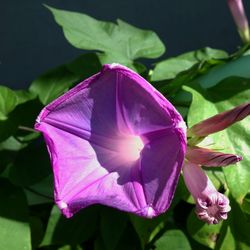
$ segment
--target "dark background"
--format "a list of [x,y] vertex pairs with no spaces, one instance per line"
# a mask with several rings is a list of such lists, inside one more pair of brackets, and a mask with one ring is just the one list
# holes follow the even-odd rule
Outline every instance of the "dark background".
[[[55,22],[51,14],[42,4],[45,3],[54,7],[69,10],[81,12],[88,14],[98,19],[113,21],[120,18],[137,27],[154,30],[158,34],[165,44],[167,49],[164,58],[177,55],[184,52],[208,46],[232,52],[241,44],[232,18],[229,12],[226,0],[142,0],[47,0],[42,1],[36,0],[0,0],[0,84],[15,88],[21,88],[28,87],[31,81],[46,70],[69,61],[82,53],[82,51],[73,47],[66,41],[60,28]],[[250,1],[245,1],[246,12],[249,17],[250,9]]]

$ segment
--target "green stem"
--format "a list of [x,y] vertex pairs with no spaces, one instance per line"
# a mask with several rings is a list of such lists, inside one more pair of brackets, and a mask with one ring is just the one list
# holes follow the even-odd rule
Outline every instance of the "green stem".
[[32,128],[20,125],[19,127],[18,125],[18,129],[30,132],[40,133],[39,132]]

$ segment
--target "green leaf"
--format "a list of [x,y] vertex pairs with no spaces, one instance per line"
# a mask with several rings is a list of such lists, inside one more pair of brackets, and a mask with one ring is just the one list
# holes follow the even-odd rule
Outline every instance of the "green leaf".
[[247,197],[244,197],[241,207],[243,212],[244,212],[250,215],[250,195],[249,193],[245,196]]
[[[121,238],[115,250],[142,250],[139,240],[137,236],[136,232],[135,232],[133,227],[131,227],[131,224],[128,224],[125,229],[124,233],[123,233]],[[99,250],[104,250],[104,248],[103,248]],[[147,249],[149,248],[144,248]],[[110,249],[105,249],[108,250]]]
[[189,107],[192,101],[192,95],[188,92],[181,89],[174,95],[167,98],[175,107],[182,116],[185,119],[188,113]]
[[104,246],[104,244],[103,239],[99,236],[95,239],[94,244],[94,250],[106,250]]
[[36,98],[36,95],[33,93],[29,91],[23,90],[17,90],[16,92],[15,90],[16,97],[17,95],[17,100],[18,104],[22,104],[27,102],[28,101],[32,100]]
[[[196,123],[219,113],[230,109],[245,102],[249,101],[250,91],[250,80],[247,79],[234,77],[226,79],[213,87],[205,90],[195,85],[196,90],[189,88],[185,88],[193,94],[193,100],[189,111],[188,120],[189,128]],[[213,140],[218,148],[222,151],[233,154],[242,155],[244,160],[238,163],[237,166],[229,166],[223,169],[226,179],[227,184],[233,196],[240,202],[248,192],[250,188],[250,167],[249,169],[250,161],[250,151],[249,153],[250,142],[246,139],[250,133],[250,129],[249,125],[250,117],[246,117],[243,121],[237,123],[223,131],[217,133],[210,136]]]
[[224,79],[233,76],[246,78],[250,78],[250,55],[246,55],[248,56],[243,56],[237,59],[225,64],[216,66],[210,70],[203,76],[197,79],[197,80],[203,88],[209,88],[216,85]]
[[185,235],[181,230],[169,230],[165,233],[155,242],[156,250],[176,249],[181,250],[191,250],[191,247],[188,240]]
[[198,91],[192,88],[188,87],[185,86],[184,89],[192,94],[192,102],[189,110],[187,122],[188,123],[188,127],[190,128],[197,123],[205,119],[218,113],[214,103],[212,102],[207,101],[205,98],[206,98],[205,93],[203,93],[203,89],[199,88],[198,87]]
[[194,210],[193,209],[189,215],[187,222],[187,229],[189,234],[198,242],[212,249],[214,249],[216,242],[217,239],[219,235],[222,224],[221,223],[216,225],[209,225],[205,223],[198,219],[196,215]]
[[15,92],[8,88],[3,86],[0,86],[0,120],[5,120],[7,119],[7,115],[15,108],[18,103],[18,99],[16,94],[15,93]]
[[10,136],[16,132],[18,125],[18,119],[14,115],[3,121],[0,120],[0,142],[7,140]]
[[7,168],[8,164],[10,164],[11,161],[12,163],[12,159],[11,156],[13,155],[7,154],[7,152],[10,153],[7,151],[8,152],[4,151],[0,151],[0,160],[1,158],[0,165],[0,177],[2,176],[5,169]]
[[29,223],[28,213],[28,209],[26,201],[25,196],[21,189],[14,187],[4,180],[0,178],[0,198],[1,202],[0,211],[0,235],[1,249],[16,250],[16,249],[31,250],[31,243]]
[[41,132],[40,134],[37,130],[37,132],[30,132],[34,129],[30,128],[27,128],[26,126],[26,128],[22,126],[20,126],[19,129],[22,130],[20,129],[27,131],[28,133],[23,135],[19,135],[16,137],[20,143],[24,144],[25,145],[29,142],[30,142],[36,139],[41,136]]
[[34,205],[46,203],[52,203],[54,202],[53,195],[53,176],[52,174],[47,177],[43,179],[39,182],[35,183],[35,184],[25,188],[24,190],[27,197],[28,204],[30,205]]
[[224,188],[223,186],[226,182],[224,173],[222,169],[223,168],[215,167],[204,167],[204,169],[209,178],[213,183],[216,189],[219,190],[223,189]]
[[134,227],[134,228],[138,235],[140,239],[142,248],[144,249],[145,245],[152,241],[157,234],[164,228],[166,220],[166,214],[164,214],[155,218],[151,219],[147,219],[130,214],[130,219]]
[[[184,181],[183,175],[180,175],[180,176],[175,193],[174,199],[173,202],[176,199],[181,199],[191,204],[194,204],[195,202],[192,197],[186,186],[185,182]],[[171,205],[172,207],[172,204]]]
[[101,221],[100,223],[101,235],[106,249],[111,250],[115,249],[118,243],[121,238],[127,224],[128,219],[126,214],[117,210],[105,207],[104,206],[101,212]]
[[63,65],[58,67],[47,72],[39,77],[34,81],[32,83],[30,87],[30,91],[38,96],[41,102],[45,105],[49,103],[56,98],[61,95],[71,87],[75,82],[79,80],[79,76],[75,74],[68,70],[69,69],[65,66]]
[[[34,124],[34,122],[37,116],[42,108],[42,106],[38,99],[32,99],[28,101],[26,101],[26,102],[16,106],[16,108],[8,115],[8,119],[4,121],[0,121],[0,142],[5,140],[8,138],[12,135],[18,135],[16,136],[17,138],[20,133],[20,129],[18,132],[18,127],[21,126],[25,126],[31,128],[33,128]],[[27,135],[27,130],[24,134],[25,135]],[[23,136],[23,133],[21,133],[22,135]]]
[[17,151],[27,146],[25,145],[27,144],[22,143],[14,137],[12,136],[10,137],[4,141],[0,143],[0,151],[2,150],[6,150]]
[[98,207],[93,207],[86,208],[75,214],[73,218],[67,219],[61,214],[58,208],[54,206],[51,213],[46,230],[45,235],[41,244],[41,246],[47,246],[53,244],[77,244],[85,241],[92,237],[94,233],[96,228],[96,224],[98,216]]
[[100,62],[99,59],[95,53],[86,53],[76,58],[76,59],[65,65],[69,71],[76,75],[78,75],[82,78],[80,79],[85,79],[95,74],[100,71],[101,67],[102,67]]
[[218,239],[216,243],[215,249],[218,250],[236,250],[236,245],[234,237],[231,231],[231,229],[229,225],[228,221],[224,221],[222,225],[220,234]]
[[225,58],[228,56],[227,53],[221,50],[211,49],[213,48],[206,47],[206,48],[198,50],[185,53],[179,56],[167,59],[156,64],[156,65],[153,71],[151,78],[152,81],[159,81],[163,80],[172,79],[176,77],[180,72],[190,69],[194,64],[208,60]]
[[117,20],[117,24],[97,20],[85,14],[61,10],[46,6],[52,13],[56,21],[63,29],[64,34],[66,38],[71,44],[77,48],[87,50],[96,50],[102,52],[98,54],[102,64],[107,63],[112,63],[114,62],[123,64],[129,67],[133,68],[133,60],[140,58],[156,58],[160,56],[164,53],[165,49],[163,44],[154,32],[140,29],[133,26],[121,20]]
[[9,178],[14,184],[24,186],[29,186],[34,184],[40,181],[51,174],[51,170],[49,158],[47,150],[44,144],[35,142],[33,142],[27,147],[19,151],[14,163],[11,167],[9,171]]
[[188,92],[181,89],[181,90],[177,92],[174,96],[175,97],[169,98],[172,104],[173,103],[175,105],[184,106],[189,107],[192,101],[192,95]]
[[156,82],[154,82],[154,84],[159,91],[167,97],[169,98],[173,98],[181,89],[183,85],[187,85],[193,82],[200,74],[205,72],[210,68],[214,66],[214,63],[208,63],[207,61],[204,63],[198,63],[192,66],[192,67],[185,71],[180,72],[175,78],[171,80],[167,80]]
[[32,242],[32,249],[34,249],[39,246],[40,243],[43,237],[44,232],[43,228],[43,224],[40,218],[39,217],[31,216],[30,219],[31,238]]
[[[231,204],[232,210],[229,215],[229,222],[230,230],[233,236],[234,240],[235,250],[249,250],[250,248],[250,240],[249,236],[250,228],[250,223],[246,218],[239,205],[233,199],[229,199],[231,200],[230,206]],[[232,241],[232,236],[228,236],[230,241]],[[232,244],[232,249],[234,250],[233,246]]]
[[66,246],[63,246],[57,249],[58,250],[83,250],[83,248],[79,245],[72,245],[74,246],[68,245],[64,245]]
[[10,113],[14,110],[16,106],[24,103],[35,98],[35,96],[31,93],[27,91],[23,90],[14,91],[4,86],[0,86],[0,121],[2,121],[7,120],[9,112]]

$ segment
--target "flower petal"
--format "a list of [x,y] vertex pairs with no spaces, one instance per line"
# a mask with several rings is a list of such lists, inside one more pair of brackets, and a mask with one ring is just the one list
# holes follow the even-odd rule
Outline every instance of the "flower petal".
[[[145,198],[147,203],[154,208],[156,214],[159,214],[163,212],[169,207],[172,200],[182,166],[185,149],[185,147],[182,141],[183,139],[176,130],[170,130],[166,129],[163,130],[144,135],[149,142],[145,146],[142,152],[141,157],[141,174],[143,183],[143,187],[145,194]],[[182,149],[179,145],[183,145]]]
[[204,172],[201,167],[196,164],[189,162],[185,162],[183,169],[183,175],[185,183],[188,189],[194,198],[195,199],[200,198],[198,197],[206,196],[210,193],[216,192],[216,189],[208,177]]

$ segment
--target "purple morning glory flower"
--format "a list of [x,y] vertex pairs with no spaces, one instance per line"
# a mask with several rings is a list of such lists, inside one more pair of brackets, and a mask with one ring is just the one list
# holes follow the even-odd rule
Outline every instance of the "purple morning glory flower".
[[186,148],[186,126],[181,116],[171,104],[155,89],[144,79],[136,73],[120,65],[113,64],[104,66],[101,72],[82,82],[71,90],[48,105],[44,108],[37,119],[35,128],[43,133],[49,151],[54,173],[55,201],[65,216],[70,217],[79,210],[89,205],[99,203],[149,218],[156,216],[166,211],[171,203],[183,162]]

